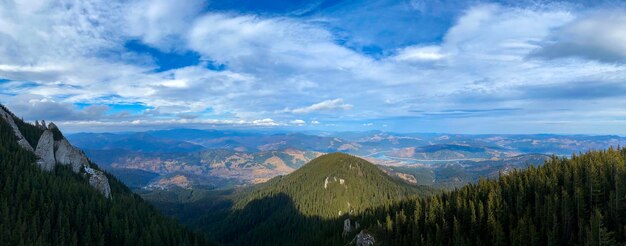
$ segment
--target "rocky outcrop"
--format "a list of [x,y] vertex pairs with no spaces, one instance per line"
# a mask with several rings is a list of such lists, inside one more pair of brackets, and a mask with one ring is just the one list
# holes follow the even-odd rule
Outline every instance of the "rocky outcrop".
[[89,162],[87,158],[83,153],[83,152],[71,145],[65,138],[59,141],[55,141],[55,156],[57,162],[66,165],[70,165],[73,171],[77,173],[81,170],[81,167],[89,167]]
[[42,120],[42,122],[40,125],[39,121],[36,120],[35,122],[35,126],[40,129],[42,130],[46,130],[48,129],[46,125],[45,120]]
[[55,124],[51,123],[46,127],[45,121],[36,121],[35,126],[44,131],[40,137],[35,150],[30,145],[21,132],[15,122],[13,114],[9,113],[4,107],[0,105],[0,117],[10,125],[18,140],[18,144],[22,147],[34,153],[38,157],[37,164],[44,170],[49,171],[53,170],[56,164],[70,165],[73,172],[80,174],[87,178],[90,185],[99,191],[107,198],[111,198],[111,191],[107,176],[102,171],[91,168],[89,160],[82,151],[72,145],[64,138]]
[[5,112],[4,108],[0,107],[0,117],[1,117],[10,125],[13,130],[14,133],[18,140],[18,144],[23,148],[30,151],[34,151],[33,148],[23,136],[15,122],[12,115],[6,111]]
[[363,230],[355,237],[355,245],[360,246],[370,246],[374,245],[375,241],[375,239],[372,235],[368,233]]
[[[106,197],[108,198],[111,196],[111,192],[108,179],[102,171],[91,168],[88,159],[82,151],[72,145],[64,138],[54,142],[56,162],[65,165],[70,165],[72,169],[75,173],[80,173],[82,169],[89,179],[89,183]],[[57,127],[51,122],[48,128],[52,130]]]
[[89,182],[91,186],[95,188],[102,193],[105,197],[110,198],[111,196],[111,191],[108,179],[104,173],[102,171],[93,169],[89,167],[85,167],[85,173],[89,175]]
[[[59,128],[52,122],[50,123],[49,124],[47,128],[51,130],[54,130]],[[45,121],[42,121],[44,126],[45,128]]]
[[40,138],[35,150],[35,154],[39,159],[37,163],[44,170],[49,171],[53,170],[54,166],[56,163],[54,149],[54,145],[53,133],[46,129]]

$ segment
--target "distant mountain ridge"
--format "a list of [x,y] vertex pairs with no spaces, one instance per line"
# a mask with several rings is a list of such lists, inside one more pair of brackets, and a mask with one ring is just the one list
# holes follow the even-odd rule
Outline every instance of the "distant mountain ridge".
[[[474,179],[476,173],[490,174],[505,170],[514,157],[529,154],[567,155],[592,149],[602,149],[626,144],[626,139],[616,136],[557,135],[550,134],[524,135],[477,135],[422,133],[390,133],[381,131],[337,133],[314,132],[310,133],[291,133],[221,130],[173,129],[125,133],[82,133],[69,135],[68,139],[81,148],[104,168],[116,173],[122,170],[138,169],[145,173],[133,172],[122,176],[126,182],[136,188],[147,186],[158,188],[170,182],[161,182],[182,174],[195,187],[219,187],[254,184],[265,181],[277,175],[288,174],[321,153],[342,152],[363,157],[380,166],[422,166],[424,170],[403,172],[414,177],[405,176],[408,182],[444,187],[456,187]],[[491,164],[489,170],[484,172],[464,163],[488,164],[484,161],[493,161],[501,164]],[[154,174],[158,175],[153,180],[147,180]],[[528,159],[539,163],[544,160]],[[136,179],[143,182],[135,182],[133,175],[137,175]]]

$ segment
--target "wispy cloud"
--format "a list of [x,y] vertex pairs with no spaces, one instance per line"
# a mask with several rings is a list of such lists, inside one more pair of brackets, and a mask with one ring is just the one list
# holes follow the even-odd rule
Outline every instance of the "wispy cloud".
[[318,111],[339,110],[349,110],[353,108],[353,106],[344,102],[343,98],[339,98],[333,99],[323,101],[309,106],[298,108],[292,109],[288,109],[288,108],[283,111],[288,112],[298,114],[305,114]]

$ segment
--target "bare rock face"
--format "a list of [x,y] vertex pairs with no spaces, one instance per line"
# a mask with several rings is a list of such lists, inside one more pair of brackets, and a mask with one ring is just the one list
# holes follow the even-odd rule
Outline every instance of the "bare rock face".
[[81,151],[70,144],[66,139],[63,139],[55,142],[54,145],[56,150],[55,155],[57,162],[66,165],[71,165],[72,170],[76,173],[80,173],[81,167],[89,167],[89,162],[86,156]]
[[[65,138],[54,143],[56,151],[55,156],[57,162],[66,165],[70,165],[72,169],[75,173],[80,173],[83,169],[87,177],[88,177],[90,185],[102,193],[105,197],[110,198],[111,194],[110,186],[107,177],[102,171],[91,168],[88,159],[81,150],[71,145]],[[51,122],[48,129],[54,129],[56,126]]]
[[38,163],[40,167],[44,170],[49,171],[53,170],[54,166],[56,163],[54,152],[54,144],[53,133],[46,129],[40,138],[35,151],[35,155],[39,158]]
[[23,148],[30,151],[34,151],[32,147],[28,142],[23,136],[16,124],[12,116],[12,115],[7,112],[1,107],[0,108],[0,117],[1,117],[10,125],[14,132],[14,133],[18,139],[18,144]]
[[361,231],[356,237],[356,245],[359,246],[370,246],[374,245],[375,241],[375,239],[371,234],[364,232],[366,231]]
[[111,191],[108,179],[105,174],[101,171],[93,169],[89,167],[85,167],[85,171],[89,176],[89,182],[91,186],[95,188],[103,194],[106,198],[110,198],[111,196]]
[[111,190],[107,176],[102,171],[91,168],[89,160],[81,150],[71,145],[65,138],[55,141],[53,131],[58,130],[57,126],[52,122],[46,127],[45,121],[36,121],[34,125],[44,131],[38,142],[35,151],[23,136],[16,124],[12,114],[9,113],[0,105],[0,117],[9,124],[18,140],[18,144],[25,149],[35,153],[38,158],[37,164],[44,170],[49,171],[53,170],[56,164],[70,165],[73,173],[81,174],[89,180],[89,184],[103,194],[106,198],[111,198]]
[[[58,127],[52,122],[50,122],[47,128],[51,130],[58,129]],[[45,121],[42,121],[44,126],[45,128]]]

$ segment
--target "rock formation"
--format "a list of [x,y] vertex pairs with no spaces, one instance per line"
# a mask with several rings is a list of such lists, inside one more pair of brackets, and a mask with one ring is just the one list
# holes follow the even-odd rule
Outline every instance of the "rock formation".
[[93,169],[89,167],[85,167],[85,172],[90,175],[89,180],[90,185],[100,191],[105,197],[110,198],[111,196],[111,191],[110,186],[108,180],[106,176],[102,171]]
[[18,140],[18,144],[23,148],[30,151],[34,151],[33,148],[23,136],[16,124],[13,118],[12,114],[8,113],[10,112],[5,111],[3,107],[0,107],[0,117],[1,117],[10,125],[14,132],[14,133]]
[[39,159],[38,163],[41,168],[47,171],[52,171],[56,162],[54,152],[54,143],[53,134],[50,130],[45,130],[39,140],[35,150],[35,154]]
[[375,239],[372,235],[368,233],[363,230],[355,237],[356,243],[357,246],[370,246],[374,245],[375,241]]
[[87,178],[90,185],[99,191],[107,198],[111,198],[111,191],[108,179],[104,172],[92,168],[88,159],[82,151],[72,145],[64,138],[55,140],[55,135],[53,131],[58,131],[58,127],[51,122],[46,128],[46,123],[42,119],[41,124],[36,120],[35,126],[44,131],[40,138],[34,151],[21,132],[15,122],[13,115],[7,111],[4,107],[0,106],[0,117],[9,124],[18,140],[18,144],[25,149],[34,153],[38,158],[37,164],[44,170],[48,171],[52,171],[57,163],[64,165],[70,165],[73,172],[80,174]]
[[[102,171],[91,168],[88,159],[82,151],[72,145],[64,138],[54,142],[56,162],[65,165],[70,165],[72,169],[75,173],[80,173],[84,170],[84,174],[88,176],[90,185],[91,185],[102,193],[105,197],[109,198],[111,193],[108,179]],[[54,129],[54,124],[50,122],[49,129]]]
[[89,162],[87,158],[83,153],[83,152],[71,145],[65,138],[59,141],[55,141],[55,156],[57,162],[66,165],[70,165],[73,171],[77,173],[80,171],[81,167],[89,167]]

